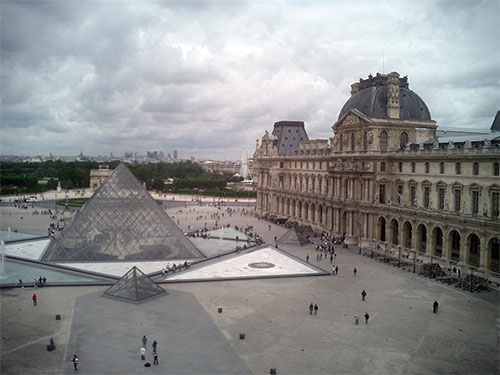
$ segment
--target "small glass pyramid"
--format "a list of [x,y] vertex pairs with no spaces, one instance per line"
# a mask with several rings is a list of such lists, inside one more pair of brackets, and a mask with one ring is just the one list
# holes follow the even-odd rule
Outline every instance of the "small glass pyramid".
[[173,221],[151,196],[124,164],[120,164],[110,175],[87,203],[69,226],[63,230],[61,237],[52,240],[42,257],[42,261],[62,261],[85,262],[100,261],[188,259],[205,257],[186,237]]
[[292,227],[279,238],[277,242],[278,243],[294,245],[300,245],[302,246],[306,244],[309,244],[310,242],[304,234],[295,227]]
[[159,296],[163,294],[168,294],[167,292],[141,271],[136,267],[134,266],[120,279],[103,293],[103,296],[125,300],[126,302],[140,303],[151,298]]

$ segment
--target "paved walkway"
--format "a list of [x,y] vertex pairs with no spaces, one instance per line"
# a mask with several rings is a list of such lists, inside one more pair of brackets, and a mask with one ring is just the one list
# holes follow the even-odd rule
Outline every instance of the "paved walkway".
[[[339,249],[338,254],[339,276],[210,282],[168,285],[168,290],[191,293],[253,374],[268,374],[271,368],[277,368],[277,374],[418,374],[441,373],[466,374],[497,374],[499,370],[499,313],[498,292],[471,294],[357,254],[355,249]],[[75,298],[105,289],[92,287],[66,287],[41,289],[38,309],[31,306],[31,290],[15,290],[12,296],[1,295],[2,360],[0,369],[1,373],[62,373],[64,363],[61,352],[68,346],[69,320]],[[214,224],[211,214],[219,210],[213,207],[197,207],[194,212],[184,208],[167,210],[185,231],[188,226],[200,227]],[[225,215],[220,221],[234,225],[251,225],[270,244],[284,233],[286,229],[267,222],[239,214]],[[122,337],[123,345],[105,348],[117,355],[138,356],[136,338],[143,335],[137,327],[124,327],[108,331],[118,343]],[[313,247],[279,247],[302,259],[309,253],[311,262],[329,271],[329,260],[316,262]],[[198,339],[193,333],[182,338],[182,329],[176,338],[177,350],[189,357],[189,341]],[[159,313],[148,320],[167,325],[162,331],[182,323],[167,314]],[[56,352],[46,352],[44,339],[54,334],[58,348]],[[309,315],[307,309],[311,302],[319,304],[319,315]],[[92,340],[87,338],[86,345],[68,350],[66,360],[73,350],[85,350]],[[434,299],[440,302],[439,314],[431,313]],[[168,356],[169,350],[160,349],[160,361]],[[370,315],[369,324],[364,324],[362,317],[367,311]],[[364,288],[369,295],[363,303],[360,293]],[[354,314],[361,317],[360,325],[354,325]],[[63,321],[56,321],[54,317],[61,310]],[[139,305],[146,315],[150,307]],[[87,357],[82,363],[82,370],[90,361]],[[355,277],[352,272],[354,265],[359,270]],[[245,340],[239,340],[239,333],[245,333]],[[152,371],[141,367],[140,374]],[[192,373],[187,363],[184,373]],[[216,312],[218,307],[223,307],[223,313]],[[114,318],[108,314],[104,321]],[[159,298],[151,303],[161,303]],[[162,338],[160,348],[165,348]]]

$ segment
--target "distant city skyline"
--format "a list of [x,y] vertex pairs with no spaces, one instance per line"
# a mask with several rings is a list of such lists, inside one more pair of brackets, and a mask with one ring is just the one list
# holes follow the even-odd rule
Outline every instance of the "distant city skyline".
[[370,74],[396,72],[409,76],[410,88],[421,95],[439,126],[476,129],[489,127],[500,103],[498,57],[500,53],[498,40],[500,1],[359,1],[356,6],[344,1],[279,2],[207,1],[188,2],[152,1],[131,2],[113,1],[41,1],[0,1],[1,95],[1,124],[0,153],[19,155],[78,155],[82,149],[86,155],[113,154],[142,150],[162,150],[167,154],[179,149],[179,157],[239,160],[241,147],[246,147],[250,157],[255,149],[255,140],[280,120],[303,121],[311,139],[331,137],[334,124],[343,105],[350,95],[349,86]]

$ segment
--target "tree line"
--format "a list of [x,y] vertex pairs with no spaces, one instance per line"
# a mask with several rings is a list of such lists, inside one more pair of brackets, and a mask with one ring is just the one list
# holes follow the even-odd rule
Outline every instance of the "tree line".
[[[57,160],[37,163],[11,162],[0,161],[0,193],[4,195],[9,194],[17,194],[38,193],[55,189],[59,181],[63,189],[88,188],[90,183],[90,170],[99,168],[102,163],[87,161],[66,162]],[[241,178],[226,174],[209,173],[203,170],[199,164],[188,161],[183,162],[130,165],[126,165],[140,182],[145,184],[148,189],[166,192],[187,189],[220,189],[224,189],[228,182],[240,182]],[[114,161],[106,164],[110,169],[114,169],[120,161]],[[172,179],[174,183],[165,183]]]

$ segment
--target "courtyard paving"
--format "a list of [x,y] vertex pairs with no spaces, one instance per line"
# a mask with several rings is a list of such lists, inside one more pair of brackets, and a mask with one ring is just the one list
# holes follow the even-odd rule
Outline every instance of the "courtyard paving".
[[[271,368],[276,368],[278,374],[423,374],[439,373],[460,374],[497,374],[499,370],[499,309],[498,292],[471,294],[357,254],[357,248],[343,249],[338,247],[336,263],[339,267],[339,275],[333,276],[163,284],[170,294],[134,307],[134,313],[128,314],[129,324],[121,325],[115,311],[131,309],[127,303],[108,300],[98,296],[106,287],[49,287],[37,290],[39,302],[35,308],[31,303],[32,288],[4,290],[1,295],[1,374],[56,374],[71,370],[70,358],[77,352],[81,361],[80,372],[90,374],[113,373],[115,368],[123,373],[240,373],[269,374]],[[198,336],[185,326],[192,322],[196,328],[196,319],[185,310],[181,320],[174,310],[183,311],[181,303],[169,304],[176,296],[208,319],[201,324],[213,333],[214,340],[234,366],[223,368],[206,362],[208,368],[200,367],[198,354],[219,357],[220,351],[211,352],[209,344],[193,350]],[[169,209],[169,213],[184,231],[215,224],[212,214],[225,212],[223,207],[189,207]],[[247,215],[225,213],[218,223],[242,226],[250,225],[272,245],[287,229]],[[144,367],[137,353],[141,335],[160,337],[160,363],[168,368]],[[316,261],[314,247],[279,247],[302,260],[309,254],[311,263],[328,271],[331,266],[329,260]],[[10,214],[3,217],[2,226],[21,227]],[[50,337],[56,338],[57,350],[52,352],[45,351]],[[309,315],[307,308],[311,302],[319,305],[319,315]],[[86,339],[74,340],[75,334],[87,328],[90,332]],[[440,306],[438,314],[431,313],[433,300],[439,301]],[[360,293],[364,288],[369,295],[363,303]],[[354,315],[360,316],[360,325],[354,325]],[[363,316],[367,311],[371,316],[366,325]],[[109,339],[100,331],[107,326]],[[74,321],[73,316],[80,316],[85,311],[85,317]],[[55,314],[62,314],[62,320],[55,320]],[[23,228],[30,229],[23,217]],[[357,276],[353,275],[352,268],[357,267]],[[140,329],[146,320],[150,326]],[[38,225],[33,218],[30,225]],[[168,366],[169,362],[180,366]]]

